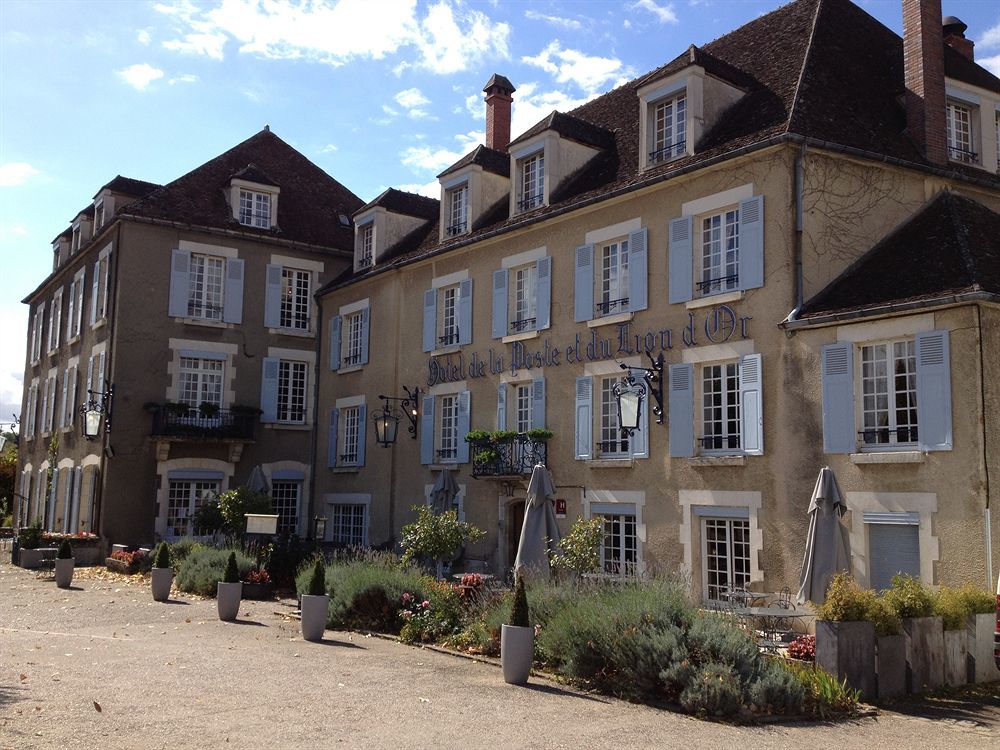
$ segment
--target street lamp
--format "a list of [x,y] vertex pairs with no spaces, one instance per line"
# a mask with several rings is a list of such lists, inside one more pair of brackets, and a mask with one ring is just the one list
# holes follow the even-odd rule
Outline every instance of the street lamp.
[[83,416],[83,436],[88,440],[93,440],[99,436],[101,427],[103,421],[107,430],[110,434],[112,418],[112,407],[114,392],[114,385],[105,381],[105,391],[88,390],[89,400],[80,409]]
[[[662,352],[654,359],[647,350],[646,355],[650,358],[651,367],[647,368],[629,366],[624,364],[619,365],[626,373],[623,380],[613,386],[613,392],[617,401],[619,425],[623,435],[631,435],[638,429],[644,400],[648,393],[656,402],[651,408],[653,414],[657,416],[656,423],[663,424],[663,380],[662,375],[664,360]],[[637,382],[635,372],[641,373],[643,383]]]
[[411,388],[403,386],[406,397],[388,397],[380,394],[378,398],[383,401],[382,410],[374,414],[373,419],[376,435],[376,441],[381,445],[386,448],[395,443],[398,433],[398,426],[401,419],[400,415],[405,416],[409,422],[408,431],[412,439],[417,439],[417,420],[419,413],[419,397],[421,392],[419,387]]

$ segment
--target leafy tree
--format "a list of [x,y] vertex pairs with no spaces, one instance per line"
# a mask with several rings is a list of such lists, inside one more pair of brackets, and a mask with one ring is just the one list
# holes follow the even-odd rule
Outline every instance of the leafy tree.
[[401,544],[404,550],[403,561],[407,562],[417,557],[425,557],[435,560],[437,577],[442,578],[444,561],[453,557],[465,542],[474,542],[484,537],[486,532],[469,523],[459,521],[455,510],[450,510],[440,514],[435,514],[429,505],[417,505],[412,508],[418,512],[417,520],[401,528]]
[[600,567],[600,550],[603,539],[603,525],[601,519],[593,518],[588,520],[578,517],[567,534],[558,542],[558,551],[550,561],[554,568],[579,574],[599,572]]
[[230,535],[238,535],[244,531],[246,522],[245,513],[272,514],[272,502],[269,495],[252,491],[244,487],[239,488],[222,493],[218,499],[218,508],[224,522],[223,529]]
[[13,510],[15,506],[14,499],[16,489],[16,474],[18,459],[17,447],[14,443],[12,433],[3,433],[8,438],[3,450],[0,454],[0,526],[9,525],[6,519],[13,514]]

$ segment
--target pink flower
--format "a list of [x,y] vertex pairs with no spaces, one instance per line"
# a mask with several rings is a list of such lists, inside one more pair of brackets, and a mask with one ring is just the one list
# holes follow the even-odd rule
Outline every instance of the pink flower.
[[407,593],[409,592],[404,592],[402,596],[402,597],[403,602],[408,602],[412,599],[411,594]]
[[422,607],[427,608],[429,608],[430,604],[428,600],[424,600],[422,603]]

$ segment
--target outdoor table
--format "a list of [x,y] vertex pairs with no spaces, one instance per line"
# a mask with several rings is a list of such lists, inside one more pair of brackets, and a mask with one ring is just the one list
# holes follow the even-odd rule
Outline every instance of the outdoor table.
[[[752,630],[756,632],[755,624],[759,624],[764,637],[765,642],[775,646],[778,634],[789,631],[795,620],[808,617],[814,617],[814,613],[808,610],[790,609],[779,607],[756,606],[735,609],[736,614],[744,616],[750,621]],[[768,638],[769,634],[775,638]]]

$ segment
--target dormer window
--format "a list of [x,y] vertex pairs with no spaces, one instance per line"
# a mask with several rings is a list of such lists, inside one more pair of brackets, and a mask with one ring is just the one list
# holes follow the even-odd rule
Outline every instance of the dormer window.
[[667,161],[685,154],[686,144],[686,131],[687,103],[686,90],[652,104],[650,115],[650,130],[653,137],[648,161],[651,165]]
[[241,189],[239,197],[239,223],[246,226],[269,229],[272,225],[271,218],[271,194]]
[[78,223],[72,227],[71,250],[72,253],[76,253],[81,249],[83,241],[83,230],[82,225]]
[[949,160],[973,164],[978,163],[978,155],[974,150],[973,127],[973,113],[970,107],[954,101],[949,101],[946,106],[946,128]]
[[463,183],[447,192],[448,225],[446,229],[446,236],[451,237],[466,233],[468,229],[468,183]]
[[544,151],[539,151],[517,161],[518,192],[517,207],[519,212],[528,211],[544,204]]
[[359,270],[373,266],[375,240],[375,227],[373,221],[359,227],[359,252],[357,266]]
[[95,206],[95,231],[104,226],[106,219],[106,209],[104,200],[102,198]]

